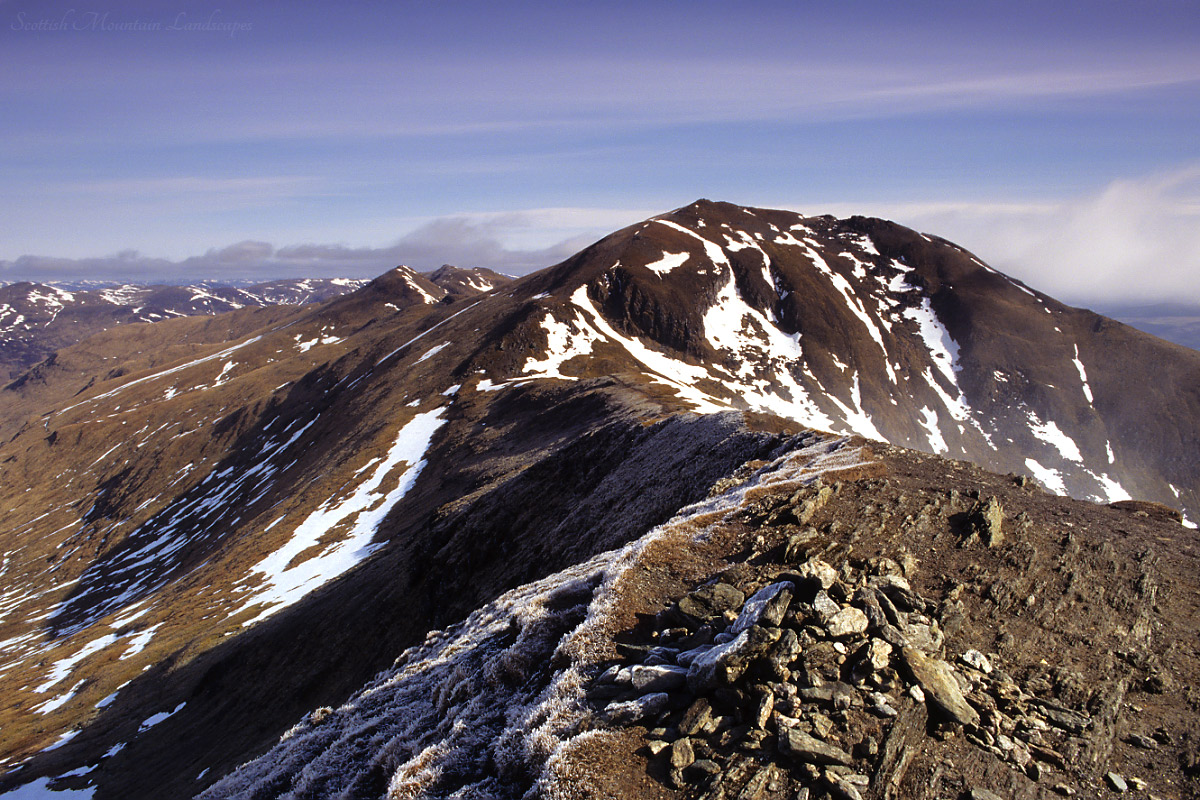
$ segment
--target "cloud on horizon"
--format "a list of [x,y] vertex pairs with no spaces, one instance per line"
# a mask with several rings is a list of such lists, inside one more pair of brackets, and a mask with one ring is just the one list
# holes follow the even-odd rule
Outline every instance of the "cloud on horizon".
[[[1166,172],[1114,181],[1097,192],[1065,199],[1033,202],[839,203],[788,204],[804,213],[865,214],[887,218],[959,243],[996,268],[1066,302],[1083,305],[1174,301],[1200,304],[1200,162]],[[426,271],[447,263],[465,267],[482,266],[519,276],[560,262],[608,233],[666,210],[571,208],[455,215],[427,220],[393,244],[379,248],[315,243],[276,246],[268,242],[247,240],[178,261],[144,256],[132,249],[104,257],[71,259],[27,255],[0,263],[0,281],[76,281],[185,282],[201,278],[232,281],[311,277],[373,277],[401,263]]]
[[[561,262],[610,231],[574,233],[544,247],[517,247],[504,243],[537,218],[545,219],[545,212],[509,214],[447,217],[430,220],[387,247],[353,247],[342,244],[297,244],[278,247],[264,241],[246,240],[177,261],[143,255],[135,250],[125,250],[109,256],[74,258],[24,255],[12,260],[0,260],[0,282],[45,282],[112,281],[139,283],[179,283],[200,280],[227,281],[261,281],[291,278],[332,277],[373,278],[400,264],[427,271],[447,263],[465,267],[482,266],[518,276]],[[612,214],[601,212],[601,218]]]

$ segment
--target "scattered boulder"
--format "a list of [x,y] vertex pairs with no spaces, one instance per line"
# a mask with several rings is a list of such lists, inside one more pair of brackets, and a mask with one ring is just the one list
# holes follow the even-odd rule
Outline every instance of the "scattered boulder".
[[[961,727],[964,740],[1009,764],[1025,780],[1040,781],[1077,770],[1092,718],[1047,697],[1063,697],[1044,676],[1034,675],[1019,685],[999,666],[999,656],[969,649],[956,656],[941,656],[953,613],[963,613],[960,598],[974,587],[965,581],[951,585],[945,597],[935,604],[914,590],[898,561],[874,557],[855,562],[847,557],[838,568],[818,557],[771,578],[749,562],[730,566],[718,581],[695,589],[659,617],[653,644],[630,644],[618,649],[627,663],[608,666],[586,692],[594,700],[612,699],[602,714],[613,725],[628,725],[657,716],[658,727],[648,738],[648,751],[665,760],[672,785],[706,800],[752,800],[786,795],[862,799],[892,796],[920,737],[955,735],[949,728],[927,728],[928,713]],[[976,786],[965,794],[973,800],[1004,800],[990,789]],[[1125,740],[1141,748],[1157,746],[1157,740],[1131,733]],[[1068,794],[1077,790],[1067,783],[1047,781],[1040,785],[1062,787]]]
[[992,791],[984,788],[976,787],[969,792],[969,800],[1005,800],[999,795]]
[[961,659],[963,663],[986,674],[991,674],[992,670],[991,664],[985,655],[977,650],[969,649],[962,654]]
[[633,700],[609,704],[605,710],[605,717],[609,722],[619,725],[632,725],[644,719],[658,715],[665,710],[670,700],[670,696],[666,692],[649,693]]
[[685,737],[677,740],[671,745],[669,759],[670,766],[675,770],[681,770],[693,764],[696,759],[693,746],[691,739]]
[[696,620],[701,621],[741,607],[746,596],[738,589],[726,583],[719,582],[714,584],[699,587],[680,600],[678,606],[680,611]]
[[827,590],[832,587],[838,578],[837,570],[822,560],[813,558],[798,567],[796,573],[799,577],[816,585],[822,590]]
[[989,547],[996,547],[1003,543],[1004,539],[1003,526],[1005,515],[1003,507],[998,498],[992,497],[985,502],[979,503],[971,510],[967,523],[969,532],[964,544],[969,544],[981,539]]
[[686,682],[688,670],[683,667],[671,665],[662,665],[652,666],[636,665],[630,669],[632,686],[640,693],[666,692],[684,685]]

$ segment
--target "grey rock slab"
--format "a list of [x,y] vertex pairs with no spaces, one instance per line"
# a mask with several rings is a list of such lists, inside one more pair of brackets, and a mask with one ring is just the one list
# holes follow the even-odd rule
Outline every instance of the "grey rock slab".
[[853,761],[852,757],[840,748],[809,735],[794,727],[784,727],[778,732],[779,750],[797,761],[808,764],[829,764],[850,765]]
[[994,792],[984,788],[976,787],[971,790],[969,794],[970,800],[1005,800]]
[[1052,724],[1074,734],[1082,734],[1091,724],[1091,719],[1083,714],[1033,697],[1031,702],[1036,706],[1039,713]]
[[721,614],[726,611],[735,610],[741,607],[745,599],[745,594],[730,584],[718,582],[714,584],[700,587],[687,595],[679,601],[679,609],[689,616],[699,619],[704,619]]
[[825,626],[828,634],[831,638],[844,638],[865,633],[868,626],[868,620],[866,614],[860,609],[853,607],[845,607],[828,619]]
[[796,574],[802,578],[819,584],[821,589],[827,590],[838,580],[838,573],[831,565],[817,558],[813,558],[796,568]]
[[795,591],[795,586],[789,581],[780,581],[762,588],[746,601],[741,612],[728,631],[735,635],[755,625],[777,626],[783,617]]
[[634,724],[643,719],[654,716],[662,712],[668,705],[670,698],[667,693],[660,692],[645,695],[634,700],[609,704],[606,708],[604,714],[608,721],[617,725],[629,725]]
[[684,667],[689,667],[696,659],[712,650],[715,645],[703,645],[696,648],[679,653],[676,657],[676,663]]
[[990,662],[984,654],[977,650],[973,649],[969,649],[962,654],[961,659],[963,663],[986,674],[990,674],[993,668]]
[[892,645],[881,639],[872,639],[866,649],[864,661],[873,671],[878,671],[884,669],[889,665],[891,656],[893,649]]
[[912,647],[903,647],[901,652],[907,666],[928,700],[954,721],[963,725],[978,725],[980,718],[978,712],[968,704],[949,665],[939,659],[929,656]]
[[678,740],[671,745],[669,761],[672,768],[679,770],[683,769],[689,766],[696,760],[692,740],[686,737]]
[[686,683],[688,669],[684,667],[670,665],[648,666],[638,665],[631,668],[632,685],[639,692],[645,693],[658,692],[667,692],[682,686]]
[[814,609],[819,619],[824,622],[838,613],[842,607],[835,601],[822,589],[815,597],[812,603]]
[[743,675],[752,660],[763,654],[780,636],[780,630],[754,626],[742,631],[731,641],[713,648],[693,661],[688,669],[687,680],[688,688],[699,694],[709,691],[720,685],[733,683]]
[[823,776],[831,790],[831,794],[844,800],[863,800],[863,796],[853,782],[849,781],[846,776],[843,776],[829,770],[825,770]]
[[706,698],[697,698],[685,712],[678,726],[679,732],[685,736],[691,736],[705,729],[710,722],[712,709],[710,701]]

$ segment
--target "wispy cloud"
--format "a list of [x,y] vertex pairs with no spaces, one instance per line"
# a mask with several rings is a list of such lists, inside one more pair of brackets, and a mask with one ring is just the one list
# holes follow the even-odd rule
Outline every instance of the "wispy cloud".
[[316,179],[302,176],[215,177],[196,175],[180,175],[164,177],[47,183],[41,188],[45,192],[63,194],[93,194],[122,198],[155,198],[168,197],[172,199],[192,195],[252,196],[267,197],[290,196],[300,190],[310,188],[316,184]]

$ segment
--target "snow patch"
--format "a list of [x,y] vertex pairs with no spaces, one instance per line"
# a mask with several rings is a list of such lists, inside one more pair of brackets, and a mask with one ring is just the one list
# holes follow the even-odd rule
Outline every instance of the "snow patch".
[[548,337],[543,359],[529,358],[522,369],[522,378],[526,380],[535,379],[546,379],[577,380],[576,377],[563,374],[561,368],[568,361],[574,358],[591,354],[595,342],[602,340],[602,336],[585,323],[574,319],[567,322],[561,322],[548,312],[542,322],[542,327]]
[[917,420],[925,430],[930,447],[935,454],[940,454],[948,452],[949,448],[938,426],[938,415],[930,407],[922,407],[921,412],[922,416]]
[[[388,454],[350,496],[343,499],[331,498],[298,525],[285,545],[256,564],[251,571],[264,576],[264,584],[254,589],[237,613],[265,603],[266,608],[242,625],[252,625],[297,602],[313,590],[350,570],[383,545],[370,543],[380,523],[393,506],[402,499],[418,478],[426,463],[424,458],[434,435],[445,422],[439,408],[415,416],[400,429]],[[408,465],[390,490],[381,487],[400,464]],[[330,543],[327,538],[333,531],[344,531],[335,543]],[[302,553],[310,556],[296,563]]]
[[1031,472],[1036,480],[1052,492],[1061,495],[1067,494],[1063,477],[1058,471],[1045,467],[1032,458],[1025,458],[1025,465]]
[[158,712],[145,720],[139,725],[138,732],[140,734],[159,724],[180,711],[185,707],[186,702],[182,702],[171,711]]
[[1080,464],[1084,463],[1082,455],[1075,441],[1065,433],[1052,420],[1042,423],[1037,414],[1030,410],[1026,413],[1030,422],[1030,431],[1038,439],[1054,447],[1060,453],[1063,458]]
[[1074,347],[1074,356],[1072,360],[1079,373],[1082,385],[1082,390],[1090,405],[1094,402],[1094,397],[1089,385],[1085,368],[1079,357],[1079,351],[1077,343]]
[[57,778],[43,777],[33,782],[1,794],[0,798],[8,800],[89,800],[93,797],[95,789],[91,787],[83,789],[66,789],[50,788],[51,782]]
[[421,363],[435,355],[444,349],[450,346],[451,342],[447,341],[435,346],[423,354],[414,364]]
[[660,276],[664,275],[681,266],[689,260],[690,254],[686,252],[676,254],[664,251],[662,258],[654,262],[646,264],[646,268],[654,272]]
[[935,365],[951,384],[957,386],[956,374],[961,368],[958,362],[959,348],[932,308],[929,297],[922,297],[920,306],[905,308],[902,315],[916,323],[918,332],[931,356]]

